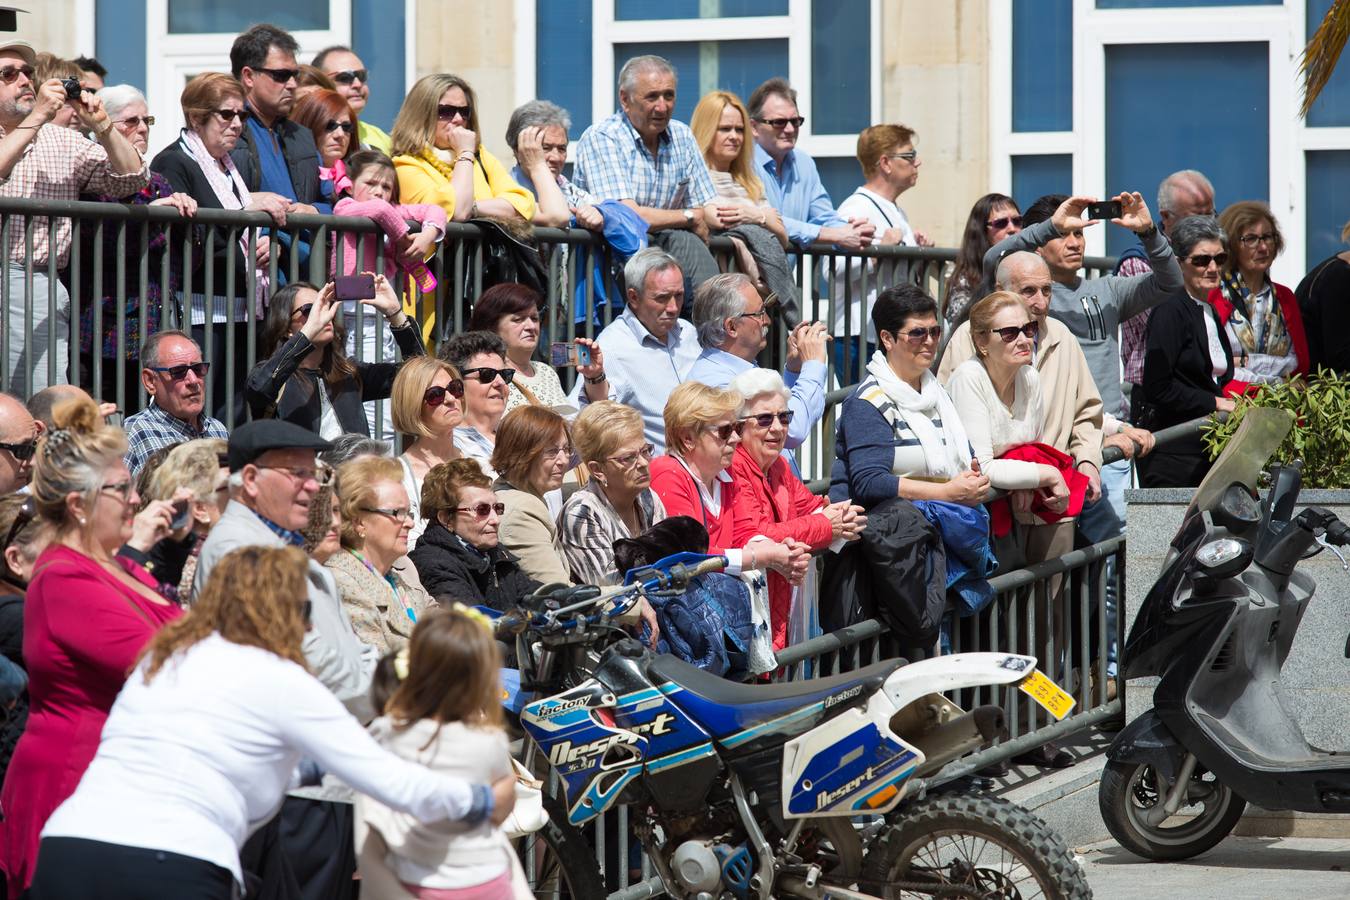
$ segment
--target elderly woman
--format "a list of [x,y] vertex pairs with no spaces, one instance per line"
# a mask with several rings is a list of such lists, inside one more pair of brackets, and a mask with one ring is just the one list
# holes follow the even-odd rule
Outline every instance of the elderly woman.
[[537,589],[541,583],[523,570],[519,558],[501,543],[499,531],[505,505],[493,492],[491,483],[472,460],[459,460],[438,465],[424,481],[422,504],[428,515],[423,540],[409,553],[424,587],[437,601],[447,606],[455,602],[471,605],[484,605],[504,611],[515,607],[523,597]]
[[497,499],[505,505],[500,526],[501,543],[519,558],[521,567],[529,576],[542,583],[568,583],[571,579],[567,563],[559,551],[556,521],[562,504],[560,486],[571,463],[572,447],[565,421],[559,414],[541,406],[527,405],[514,410],[503,419],[492,459],[493,468],[500,474],[495,486]]
[[850,498],[868,509],[896,495],[911,500],[941,500],[973,507],[983,504],[990,482],[973,460],[967,435],[952,401],[930,371],[942,332],[935,301],[917,286],[904,284],[881,291],[872,310],[872,323],[882,347],[867,365],[868,376],[841,405],[829,496],[833,500]]
[[[206,236],[212,261],[202,254],[195,260],[191,280],[184,285],[192,334],[214,363],[210,374],[214,416],[224,421],[243,422],[244,396],[231,381],[225,358],[228,332],[234,331],[234,379],[248,370],[248,335],[251,311],[260,316],[268,290],[266,272],[271,251],[270,239],[259,230],[242,230],[231,240],[229,228],[218,226]],[[151,170],[162,174],[174,191],[192,195],[200,208],[267,212],[278,224],[284,224],[290,201],[268,192],[250,193],[229,154],[237,144],[248,117],[242,85],[226,73],[204,73],[187,82],[180,100],[187,128],[151,161]],[[226,298],[227,270],[235,269],[233,296]],[[209,304],[205,292],[208,267],[213,276]],[[233,418],[228,406],[233,395]]]
[[[31,711],[27,728],[18,743],[0,797],[6,815],[0,826],[0,864],[7,876],[8,896],[18,897],[27,889],[36,863],[39,835],[50,814],[70,795],[95,753],[107,714],[140,652],[160,627],[181,615],[181,608],[157,594],[155,579],[141,567],[114,555],[132,536],[133,518],[140,500],[123,460],[127,442],[121,429],[105,426],[93,401],[82,397],[56,407],[55,428],[40,441],[34,461],[31,489],[39,519],[50,530],[51,542],[38,559],[25,597],[25,660],[30,678]],[[161,536],[168,533],[169,505],[161,502],[153,505],[162,519]]]
[[[140,286],[141,228],[104,228],[100,247],[97,229],[90,223],[79,232],[81,265],[78,285],[68,284],[69,289],[81,298],[80,341],[80,384],[95,395],[127,408],[137,400],[140,376],[139,353],[144,339],[160,329],[164,295],[173,296],[179,288],[182,264],[174,250],[181,250],[184,233],[161,225],[151,225],[144,234],[148,240],[144,250],[150,275],[143,293]],[[113,124],[143,156],[147,153],[149,132],[155,117],[148,115],[146,97],[129,84],[108,86],[98,93]],[[197,202],[190,194],[176,190],[162,174],[151,170],[148,186],[126,198],[99,194],[82,195],[80,200],[171,207],[188,218],[196,214]],[[117,286],[125,290],[124,321],[119,355]],[[170,254],[168,283],[160,282],[164,254]],[[95,346],[102,370],[98,383],[94,382]],[[102,294],[96,297],[94,288],[96,267],[101,275]],[[101,309],[101,330],[95,336],[94,309]],[[120,354],[124,362],[122,380],[118,381],[116,364]],[[146,320],[143,332],[140,319],[143,303]]]
[[454,443],[465,456],[479,461],[488,477],[495,478],[497,473],[491,464],[498,428],[504,415],[509,387],[515,376],[515,370],[505,362],[506,347],[502,339],[492,332],[477,330],[454,336],[442,345],[440,356],[459,372],[464,384],[464,406],[463,423],[455,429]]
[[1258,201],[1242,201],[1225,208],[1218,218],[1232,249],[1217,286],[1207,298],[1217,312],[1235,357],[1233,379],[1224,388],[1228,395],[1244,392],[1249,385],[1280,382],[1295,375],[1307,376],[1310,372],[1307,340],[1297,300],[1289,287],[1272,282],[1268,271],[1284,248],[1282,233],[1268,205]]
[[359,124],[346,99],[336,91],[318,90],[307,94],[303,99],[297,100],[289,118],[294,122],[310,129],[319,153],[320,188],[325,201],[331,206],[339,199],[335,185],[339,175],[334,168],[338,161],[347,162],[353,154],[361,149],[356,136]]
[[395,378],[391,398],[394,427],[408,442],[398,461],[404,470],[403,483],[409,498],[414,524],[408,537],[409,547],[414,547],[427,526],[428,518],[423,517],[420,506],[424,478],[439,464],[462,458],[462,454],[453,441],[455,430],[463,421],[464,384],[453,366],[439,358],[422,356],[407,361]]
[[335,486],[340,505],[342,549],[324,563],[333,574],[343,603],[359,640],[386,653],[404,646],[419,615],[433,604],[421,589],[409,583],[394,563],[408,551],[407,536],[413,522],[407,494],[402,483],[402,469],[396,461],[381,457],[362,457],[340,467]]
[[[812,550],[824,549],[837,540],[857,540],[866,522],[862,509],[847,499],[832,503],[810,492],[783,455],[788,426],[793,414],[788,408],[789,393],[777,372],[756,367],[734,378],[731,388],[745,398],[741,413],[741,443],[736,449],[730,471],[736,489],[733,504],[733,539],[742,543],[759,534],[774,540],[800,542]],[[777,572],[769,574],[770,622],[775,651],[787,645],[789,618],[793,600],[793,587]]]
[[[1131,419],[1138,425],[1152,432],[1220,411],[1233,411],[1234,401],[1224,396],[1222,389],[1234,375],[1233,355],[1226,332],[1207,299],[1219,286],[1223,269],[1228,260],[1227,235],[1213,216],[1189,216],[1172,226],[1169,239],[1182,271],[1184,289],[1154,308],[1149,322],[1141,388],[1131,394]],[[1211,465],[1198,432],[1156,446],[1153,452],[1139,460],[1141,487],[1197,487]]]
[[994,244],[1021,231],[1022,221],[1020,210],[1012,198],[1000,193],[989,193],[978,199],[973,206],[967,219],[954,269],[946,283],[947,292],[943,305],[943,315],[949,326],[954,327],[965,321],[970,304],[974,301],[983,281],[983,257]]
[[[346,357],[345,342],[335,331],[334,320],[342,308],[331,281],[320,289],[306,282],[295,282],[276,292],[271,301],[259,343],[260,360],[248,376],[244,390],[255,418],[278,418],[293,422],[331,440],[347,432],[369,436],[368,418],[362,403],[389,398],[400,363],[352,361]],[[382,275],[374,275],[375,297],[360,301],[383,313],[405,359],[425,354],[419,331],[407,316],[387,279]]]
[[[35,90],[49,80],[73,78],[77,81],[84,81],[83,72],[77,63],[48,52],[38,52],[36,56],[34,71],[30,80]],[[81,126],[74,106],[64,102],[47,124],[57,127],[81,131]]]
[[532,100],[514,110],[507,124],[506,141],[517,161],[510,174],[515,181],[535,196],[538,206],[533,221],[535,225],[558,227],[580,226],[595,231],[603,230],[604,217],[597,207],[598,199],[570,182],[562,173],[567,157],[570,117],[564,109],[546,100]]
[[189,441],[173,447],[161,465],[155,469],[148,482],[147,499],[172,502],[184,492],[189,493],[188,506],[192,539],[181,542],[163,542],[167,548],[179,544],[188,555],[182,565],[175,595],[184,606],[189,605],[198,556],[205,537],[220,518],[229,502],[228,466],[225,462],[228,445],[225,439],[206,438]]

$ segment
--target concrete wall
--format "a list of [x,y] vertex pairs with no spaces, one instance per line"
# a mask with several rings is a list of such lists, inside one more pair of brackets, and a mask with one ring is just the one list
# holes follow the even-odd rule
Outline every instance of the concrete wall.
[[[70,26],[76,12],[76,0],[25,0],[14,5],[29,9],[28,13],[19,12],[17,37],[32,44],[36,50],[51,52],[64,57],[74,57],[93,49],[77,47],[75,31]],[[88,31],[92,37],[93,31],[92,26]]]

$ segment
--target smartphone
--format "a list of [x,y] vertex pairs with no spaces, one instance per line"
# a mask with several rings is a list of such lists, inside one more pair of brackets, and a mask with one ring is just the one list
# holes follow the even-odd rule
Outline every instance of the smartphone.
[[190,520],[190,502],[186,499],[180,499],[173,502],[173,515],[170,525],[170,530],[175,533],[188,525]]
[[591,361],[590,347],[572,342],[553,342],[551,346],[551,364],[556,367],[569,366],[573,367],[590,365]]
[[1120,201],[1111,200],[1088,204],[1085,215],[1089,219],[1112,219],[1119,218],[1122,214],[1122,206]]
[[350,300],[357,301],[376,297],[373,274],[366,273],[346,276],[337,276],[334,280],[335,299],[345,301]]

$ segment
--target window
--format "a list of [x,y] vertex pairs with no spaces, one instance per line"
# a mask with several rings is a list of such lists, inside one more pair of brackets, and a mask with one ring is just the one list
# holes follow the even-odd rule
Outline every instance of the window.
[[1070,0],[1013,0],[1013,38],[1012,127],[1017,132],[1070,131],[1073,127],[1072,104],[1073,74],[1073,12]]
[[[1350,126],[1350,62],[1338,66],[1312,108],[1307,119],[1307,125],[1319,127]],[[1306,0],[1306,13],[1305,30],[1307,39],[1314,34],[1332,4],[1332,0]]]
[[1037,198],[1050,194],[1072,194],[1072,154],[1048,154],[1043,155],[1019,155],[1012,158],[1010,194],[1024,213]]
[[232,0],[228,3],[221,3],[217,0],[168,0],[168,34],[199,34],[220,33],[237,34],[260,22],[268,22],[289,31],[328,30],[330,17],[329,0],[288,0],[283,5],[270,0]]
[[645,43],[614,45],[614,72],[618,72],[629,59],[648,54],[662,56],[671,62],[679,75],[676,103],[675,118],[687,124],[700,98],[710,91],[719,89],[734,92],[745,101],[759,84],[788,70],[788,41],[784,39],[755,40]]
[[[1346,249],[1340,237],[1342,229],[1350,217],[1344,198],[1350,197],[1350,150],[1307,152],[1306,157],[1307,210],[1305,226],[1307,231],[1307,262],[1305,271],[1327,258]],[[1291,287],[1297,282],[1290,282]]]

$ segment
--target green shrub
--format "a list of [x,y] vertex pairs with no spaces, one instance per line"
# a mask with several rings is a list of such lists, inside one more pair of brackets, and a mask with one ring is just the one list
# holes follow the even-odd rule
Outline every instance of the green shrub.
[[1253,394],[1239,399],[1235,410],[1223,423],[1212,419],[1201,428],[1206,447],[1212,458],[1216,458],[1238,427],[1246,410],[1255,407],[1286,409],[1295,415],[1294,426],[1271,461],[1285,464],[1295,459],[1303,459],[1303,482],[1305,487],[1326,489],[1350,488],[1350,378],[1320,367],[1308,382],[1297,380],[1257,387]]

